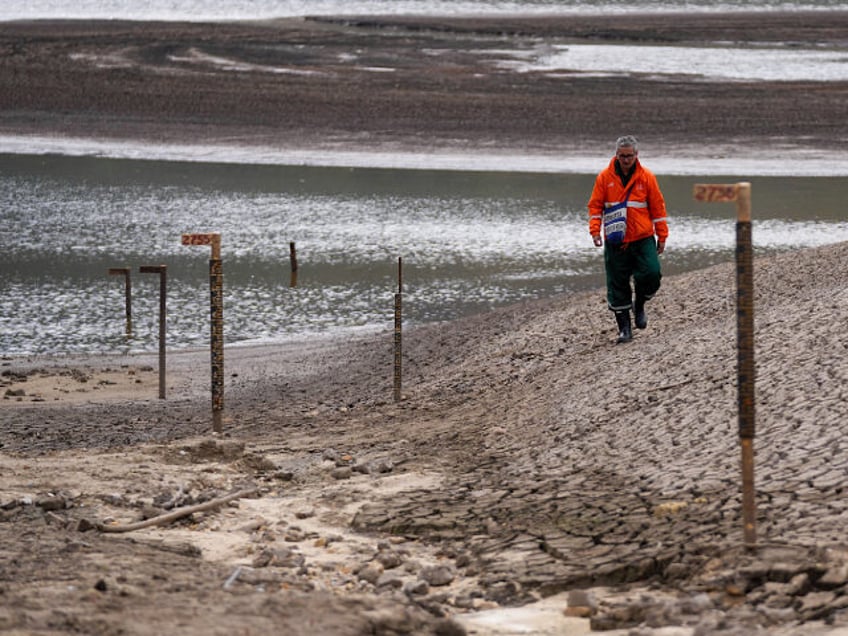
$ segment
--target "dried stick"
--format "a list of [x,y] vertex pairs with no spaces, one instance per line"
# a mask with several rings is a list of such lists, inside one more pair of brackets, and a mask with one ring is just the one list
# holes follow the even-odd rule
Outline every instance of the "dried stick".
[[257,488],[251,488],[232,493],[228,495],[199,504],[182,508],[138,522],[124,525],[107,525],[100,523],[96,524],[97,529],[103,532],[117,533],[128,532],[152,526],[167,524],[195,513],[213,509],[237,499],[256,493]]

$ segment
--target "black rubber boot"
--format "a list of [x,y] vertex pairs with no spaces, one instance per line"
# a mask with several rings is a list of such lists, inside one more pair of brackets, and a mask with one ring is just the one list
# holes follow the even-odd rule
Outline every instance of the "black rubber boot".
[[634,313],[635,325],[637,329],[645,329],[647,326],[647,316],[645,310],[645,299],[637,298],[634,305]]
[[617,342],[619,344],[628,342],[632,340],[632,331],[629,311],[617,311],[615,315],[619,331]]

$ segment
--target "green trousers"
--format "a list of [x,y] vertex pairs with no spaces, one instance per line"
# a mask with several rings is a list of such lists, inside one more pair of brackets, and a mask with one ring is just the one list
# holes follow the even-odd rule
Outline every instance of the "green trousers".
[[643,239],[620,246],[605,245],[604,252],[608,306],[613,311],[623,311],[631,309],[633,301],[633,291],[630,281],[632,277],[635,288],[636,298],[649,301],[659,290],[662,275],[654,236]]

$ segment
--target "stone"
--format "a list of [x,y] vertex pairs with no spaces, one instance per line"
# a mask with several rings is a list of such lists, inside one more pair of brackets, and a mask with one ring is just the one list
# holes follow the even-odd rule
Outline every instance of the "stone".
[[350,466],[340,466],[333,469],[331,473],[332,477],[337,480],[345,480],[351,478],[353,472]]
[[435,636],[467,636],[467,631],[464,626],[449,618],[442,618],[434,625],[433,629]]
[[383,573],[383,566],[376,562],[372,562],[365,565],[356,572],[358,579],[376,585]]
[[256,568],[262,568],[270,566],[293,568],[303,566],[305,559],[304,555],[290,548],[264,548],[256,556],[253,560],[252,566]]
[[396,568],[403,564],[403,558],[396,551],[388,550],[383,550],[378,553],[375,558],[385,569],[391,569]]
[[355,461],[354,457],[348,454],[341,454],[336,457],[334,461],[337,467],[351,467],[354,465]]
[[798,609],[802,612],[806,612],[818,610],[831,604],[836,598],[835,593],[828,591],[824,591],[820,592],[813,592],[801,598],[801,604]]
[[393,471],[394,467],[394,463],[390,460],[386,459],[382,459],[380,460],[376,460],[370,464],[370,472],[374,473],[383,474],[389,473]]
[[402,589],[404,585],[404,580],[395,573],[389,572],[384,572],[378,579],[374,586],[381,588]]
[[817,581],[817,586],[825,590],[829,590],[837,588],[848,583],[848,563],[837,563],[827,569],[823,576]]
[[683,600],[680,604],[680,611],[686,614],[700,614],[712,608],[713,606],[713,600],[705,593],[695,595]]
[[43,510],[48,511],[62,510],[69,507],[67,500],[63,497],[55,495],[48,495],[37,498],[35,502],[35,505]]
[[430,585],[425,581],[420,579],[415,581],[409,581],[404,584],[403,589],[404,593],[410,596],[424,596],[429,593]]
[[787,586],[787,593],[793,596],[803,595],[810,591],[811,584],[809,575],[805,572],[800,574],[799,574],[792,578]]
[[419,572],[419,577],[430,585],[435,587],[447,585],[454,581],[455,575],[450,566],[442,565],[426,566]]
[[263,568],[268,566],[273,558],[273,552],[269,549],[263,549],[253,558],[252,563],[252,567],[257,568]]
[[77,525],[77,531],[82,532],[86,532],[96,528],[96,524],[85,518],[81,518]]

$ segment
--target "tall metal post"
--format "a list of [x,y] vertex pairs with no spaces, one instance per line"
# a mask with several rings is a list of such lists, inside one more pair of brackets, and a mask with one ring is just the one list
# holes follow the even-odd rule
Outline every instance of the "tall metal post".
[[737,351],[739,427],[742,455],[744,541],[748,547],[754,548],[757,540],[754,482],[754,460],[753,441],[755,434],[755,398],[754,321],[754,291],[751,216],[751,192],[750,183],[737,183],[737,332],[738,336]]
[[402,293],[403,289],[402,268],[402,258],[398,256],[398,290],[395,296],[394,329],[394,401],[398,403],[401,399],[402,381]]
[[212,245],[212,256],[210,260],[210,296],[211,318],[211,334],[210,338],[213,426],[215,432],[222,432],[222,417],[224,405],[224,353],[223,346],[224,342],[223,325],[223,277],[222,262],[220,252],[220,235],[215,235]]
[[754,469],[755,402],[754,319],[754,294],[751,216],[751,184],[747,182],[733,184],[696,184],[694,190],[695,200],[711,202],[737,202],[736,243],[737,323],[737,367],[738,421],[741,450],[742,478],[742,504],[744,545],[750,550],[755,550],[757,541]]
[[222,418],[224,403],[223,298],[223,277],[221,255],[221,236],[220,233],[182,234],[182,245],[211,245],[211,257],[209,262],[210,284],[211,331],[210,336],[212,409],[213,431],[217,433],[222,432]]
[[142,273],[158,273],[160,276],[160,299],[159,322],[159,399],[166,399],[166,307],[167,285],[167,268],[165,264],[157,266],[141,266],[139,270]]

